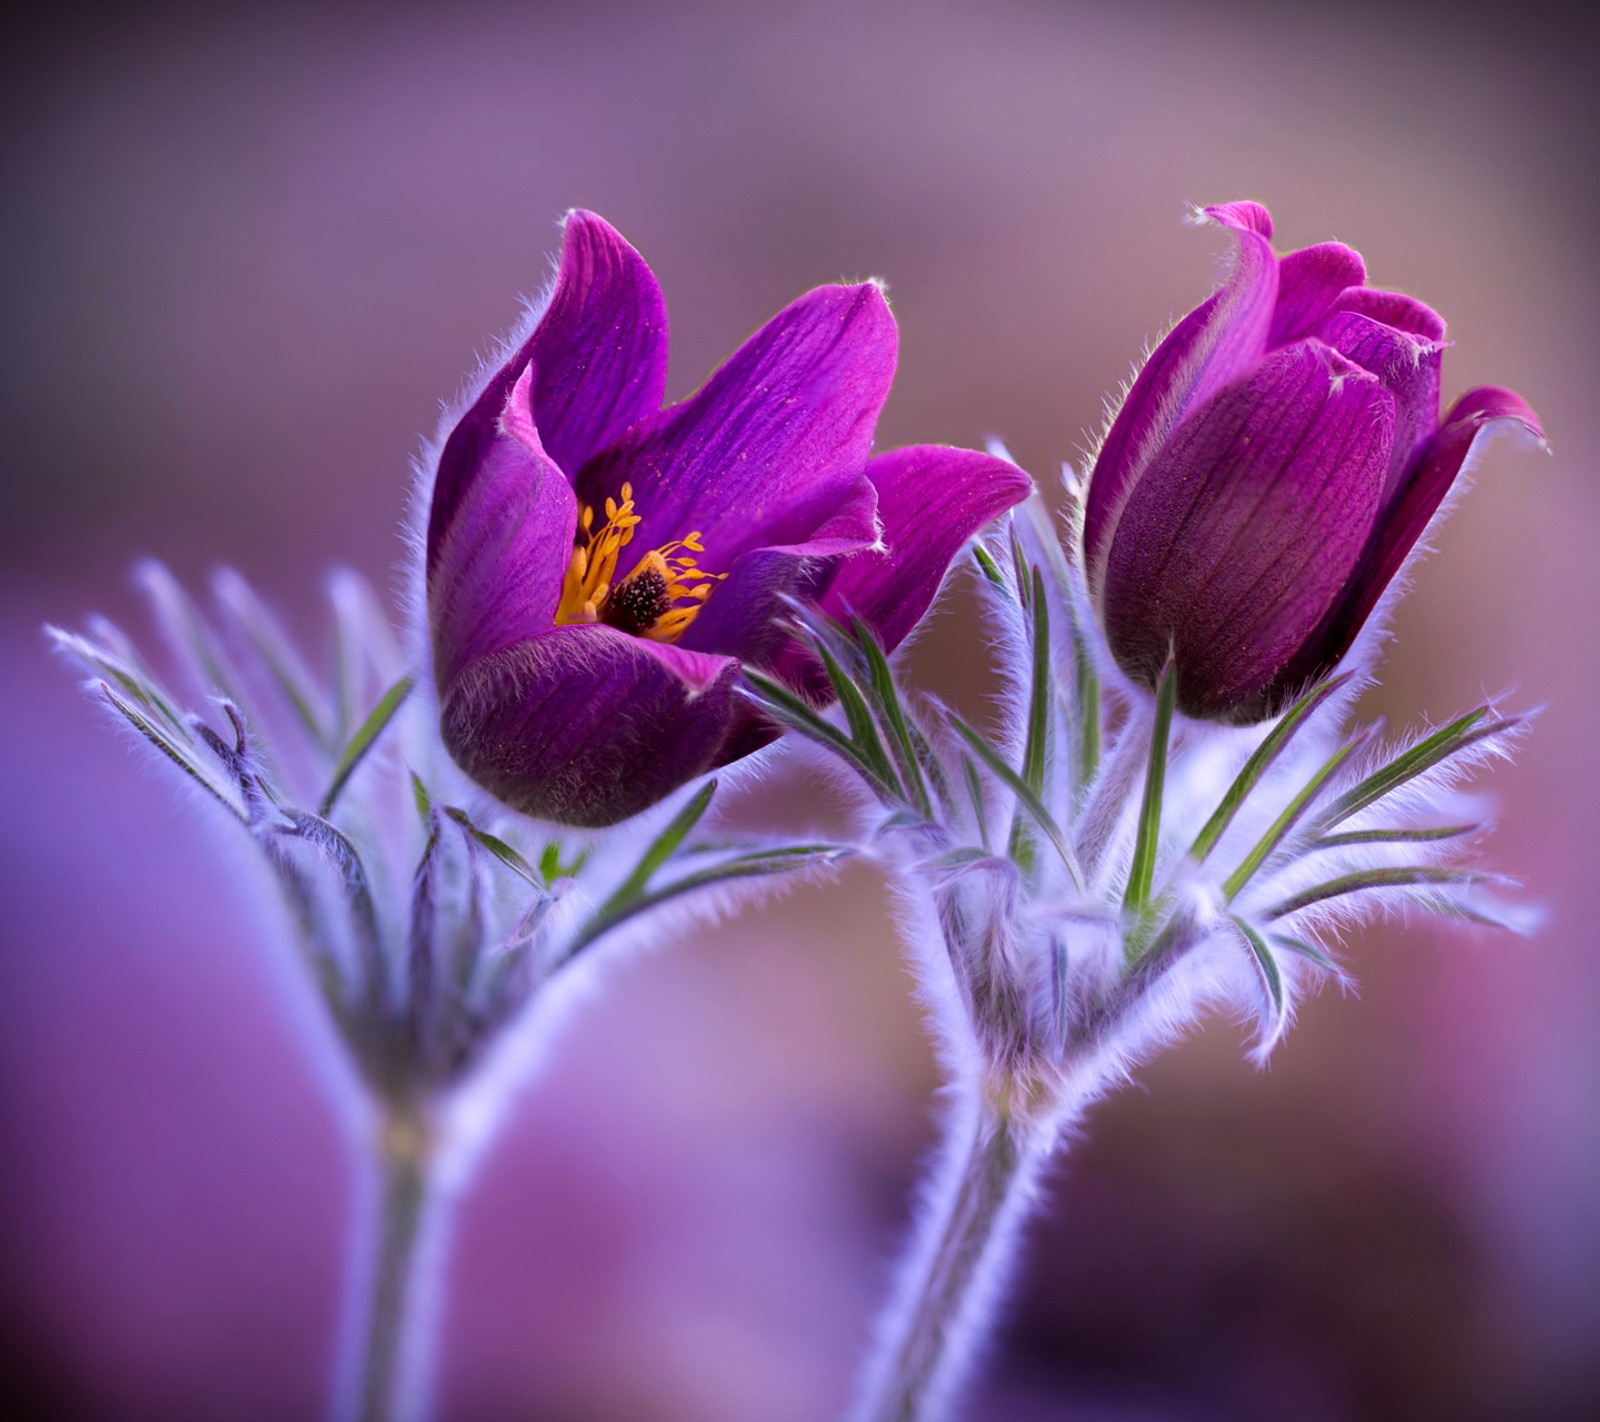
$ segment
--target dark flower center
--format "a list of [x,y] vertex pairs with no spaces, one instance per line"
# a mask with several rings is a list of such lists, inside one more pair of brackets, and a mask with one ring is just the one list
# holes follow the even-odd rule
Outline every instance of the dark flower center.
[[653,628],[672,607],[673,600],[665,578],[656,568],[645,566],[612,590],[605,604],[601,619],[608,625],[630,635],[639,635]]

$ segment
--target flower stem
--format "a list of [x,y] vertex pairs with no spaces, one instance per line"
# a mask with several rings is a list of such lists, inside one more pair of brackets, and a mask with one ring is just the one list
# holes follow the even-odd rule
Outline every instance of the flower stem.
[[430,1202],[429,1175],[434,1143],[428,1123],[417,1113],[394,1111],[385,1116],[378,1134],[377,1151],[378,1181],[377,1216],[365,1257],[358,1265],[365,1275],[352,1295],[352,1306],[365,1311],[358,1364],[359,1377],[354,1416],[360,1422],[390,1422],[399,1417],[415,1415],[421,1398],[404,1393],[407,1383],[414,1390],[419,1383],[409,1366],[408,1353],[417,1346],[415,1317],[423,1291],[418,1275],[419,1246]]
[[882,1333],[854,1417],[857,1422],[931,1422],[942,1413],[992,1324],[1000,1278],[1033,1194],[1033,1187],[1057,1137],[1056,1124],[1018,1121],[986,1103],[960,1112],[952,1121],[949,1152],[913,1247],[899,1297]]

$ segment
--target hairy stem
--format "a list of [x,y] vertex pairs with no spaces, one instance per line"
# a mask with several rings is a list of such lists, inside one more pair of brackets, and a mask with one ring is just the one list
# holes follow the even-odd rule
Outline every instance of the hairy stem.
[[909,1255],[899,1295],[884,1323],[854,1416],[855,1422],[932,1422],[942,1414],[993,1324],[1001,1278],[1031,1200],[1034,1186],[1058,1133],[1055,1125],[1014,1120],[986,1102],[958,1113],[951,1123],[950,1145]]
[[360,1312],[350,1323],[360,1340],[355,1393],[348,1416],[361,1422],[388,1422],[419,1415],[421,1399],[415,1392],[421,1385],[409,1356],[420,1344],[416,1315],[426,1292],[419,1268],[422,1238],[430,1206],[430,1170],[435,1144],[430,1126],[419,1113],[394,1109],[384,1116],[377,1138],[377,1182],[376,1217],[369,1229],[349,1296],[349,1307]]

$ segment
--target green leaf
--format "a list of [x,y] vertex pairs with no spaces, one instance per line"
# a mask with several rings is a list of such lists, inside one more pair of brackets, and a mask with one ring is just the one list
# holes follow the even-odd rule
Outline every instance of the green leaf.
[[1073,626],[1073,659],[1074,681],[1072,708],[1076,731],[1071,771],[1074,796],[1081,797],[1087,790],[1098,770],[1101,754],[1101,699],[1099,679],[1089,648],[1080,627]]
[[[1048,607],[1044,595],[1042,573],[1035,566],[1031,571],[1031,675],[1028,722],[1020,776],[1037,798],[1042,794],[1048,755],[1049,715],[1055,696],[1050,640]],[[1008,853],[1024,872],[1031,868],[1033,855],[1032,838],[1027,829],[1020,804],[1013,817]]]
[[773,679],[746,667],[743,672],[744,681],[754,691],[756,701],[769,716],[831,750],[852,764],[880,797],[890,804],[899,799],[897,791],[884,781],[872,763],[848,737],[824,719],[802,699]]
[[1369,844],[1424,843],[1447,841],[1476,833],[1485,827],[1482,822],[1427,828],[1357,830],[1326,835],[1311,841],[1309,848],[1320,850]]
[[581,850],[569,864],[563,857],[563,846],[559,840],[553,840],[546,844],[540,855],[538,866],[540,874],[547,885],[563,878],[575,878],[588,858],[588,850]]
[[810,844],[758,851],[692,872],[654,890],[639,895],[611,910],[596,913],[575,940],[567,955],[567,960],[608,932],[639,914],[700,888],[746,878],[768,877],[842,859],[853,853],[848,846],[829,844]]
[[103,623],[103,630],[118,639],[117,647],[102,646],[89,638],[47,624],[46,631],[57,647],[81,662],[101,680],[114,684],[125,697],[165,723],[172,733],[186,741],[191,739],[188,726],[154,676],[137,657],[131,643],[109,623]]
[[895,769],[878,733],[875,721],[860,687],[843,669],[824,641],[816,640],[813,645],[822,662],[850,727],[851,739],[863,758],[872,766],[878,779],[891,789],[897,799],[906,799]]
[[1133,855],[1124,900],[1124,909],[1135,915],[1142,915],[1149,906],[1162,821],[1164,787],[1172,721],[1176,698],[1176,669],[1170,653],[1158,680],[1148,763]]
[[1248,759],[1190,849],[1190,856],[1197,862],[1204,861],[1255,787],[1298,730],[1335,691],[1349,680],[1353,673],[1346,673],[1321,683],[1305,694],[1279,718],[1270,732]]
[[445,807],[445,813],[467,833],[471,839],[482,847],[514,873],[534,887],[543,890],[546,886],[537,871],[518,851],[501,839],[478,828],[464,811],[456,807]]
[[1030,564],[1013,522],[1010,527],[1010,549],[1012,560],[1012,572],[1017,602],[1025,612],[1031,610],[1032,596],[1037,586],[1034,575],[1038,572]]
[[232,784],[219,775],[198,756],[190,753],[198,748],[183,743],[153,720],[132,701],[108,683],[100,682],[99,688],[106,701],[173,763],[187,774],[245,824],[250,824],[250,815],[238,797],[239,793]]
[[433,819],[431,796],[423,782],[416,773],[412,771],[410,779],[414,803],[424,831],[431,831]]
[[1085,880],[1075,855],[1063,832],[1039,797],[987,742],[981,735],[954,713],[947,710],[946,714],[953,727],[995,777],[1011,791],[1052,844],[1076,887],[1085,892]]
[[919,754],[891,668],[873,633],[860,618],[852,618],[853,631],[868,671],[868,691],[886,729],[902,782],[909,792],[912,802],[925,820],[932,816],[932,805]]
[[1230,915],[1230,920],[1243,939],[1250,953],[1261,983],[1267,1006],[1261,1041],[1257,1049],[1257,1053],[1265,1053],[1281,1034],[1287,1015],[1287,1005],[1282,972],[1273,953],[1258,931],[1242,917]]
[[1343,982],[1348,981],[1348,976],[1340,966],[1316,945],[1296,937],[1282,934],[1272,934],[1269,939],[1274,946],[1294,953],[1305,958],[1321,970]]
[[1300,790],[1225,882],[1222,889],[1225,899],[1231,902],[1249,881],[1273,851],[1279,846],[1324,784],[1343,761],[1370,737],[1366,733],[1345,745],[1324,763]]
[[1423,865],[1373,869],[1355,872],[1305,889],[1281,901],[1266,911],[1264,918],[1274,920],[1289,916],[1317,903],[1366,890],[1423,886],[1451,886],[1486,882],[1487,876],[1477,872],[1438,866]]
[[973,556],[983,576],[991,583],[998,587],[1004,587],[1006,582],[1004,574],[988,550],[980,543],[973,543],[972,548]]
[[632,871],[596,913],[602,918],[616,913],[646,889],[652,877],[667,862],[708,810],[718,785],[714,778],[699,789],[649,846]]
[[397,713],[415,685],[415,675],[408,674],[391,686],[349,741],[340,757],[319,809],[319,814],[325,817],[329,814],[348,780]]
[[1331,828],[1380,800],[1399,787],[1471,745],[1510,729],[1519,724],[1521,718],[1504,718],[1484,723],[1492,708],[1485,704],[1445,726],[1364,779],[1334,802],[1319,822],[1319,828]]

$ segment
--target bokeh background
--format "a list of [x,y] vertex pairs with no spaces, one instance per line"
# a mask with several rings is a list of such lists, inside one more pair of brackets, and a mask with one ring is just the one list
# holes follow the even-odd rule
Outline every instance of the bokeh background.
[[[140,626],[126,568],[153,553],[191,579],[235,563],[308,633],[332,563],[391,582],[416,435],[547,270],[565,207],[606,213],[654,262],[672,307],[676,396],[780,303],[821,279],[889,277],[904,349],[882,441],[1005,439],[1042,484],[1079,446],[1146,339],[1208,291],[1223,241],[1180,224],[1184,203],[1252,196],[1273,206],[1282,249],[1336,236],[1363,250],[1375,279],[1422,295],[1452,320],[1446,396],[1487,380],[1515,384],[1544,413],[1556,455],[1496,445],[1404,611],[1377,714],[1442,718],[1489,692],[1548,707],[1519,765],[1491,777],[1504,817],[1492,854],[1549,913],[1533,940],[1392,924],[1350,945],[1360,996],[1317,998],[1265,1073],[1245,1065],[1242,1027],[1220,1020],[1097,1110],[1030,1237],[1013,1309],[969,1410],[981,1422],[1428,1419],[1529,1422],[1600,1415],[1600,963],[1597,949],[1597,606],[1596,101],[1590,33],[1557,14],[1220,4],[590,4],[132,8],[31,21],[4,52],[3,506],[0,545],[0,1401],[9,1417],[297,1419],[322,1415],[351,1195],[345,1146],[262,939],[231,893],[226,850],[47,658],[38,625],[100,609]],[[438,1398],[443,1422],[816,1422],[841,1412],[932,1135],[933,1072],[876,880],[864,872],[623,966],[572,1021],[465,1202],[448,1287]],[[981,662],[961,595],[917,661],[937,686],[971,685]]]

